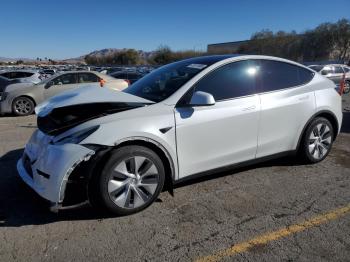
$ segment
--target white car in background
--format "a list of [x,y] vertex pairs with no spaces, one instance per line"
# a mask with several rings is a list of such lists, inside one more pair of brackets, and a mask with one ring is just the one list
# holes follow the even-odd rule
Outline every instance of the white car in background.
[[340,130],[342,120],[341,97],[335,90],[333,82],[304,66],[288,60],[265,56],[214,56],[193,58],[166,65],[150,73],[122,92],[113,92],[107,89],[80,88],[52,98],[38,108],[38,128],[27,143],[22,158],[18,161],[17,168],[22,179],[42,197],[52,202],[52,211],[70,203],[71,196],[82,201],[88,199],[93,206],[121,215],[132,214],[145,208],[155,201],[164,186],[171,191],[173,184],[196,175],[201,175],[289,154],[296,154],[303,157],[307,162],[316,163],[323,160],[328,154]]
[[2,76],[12,80],[14,79],[18,80],[23,83],[31,83],[35,84],[41,82],[42,80],[41,74],[40,73],[36,71],[26,70],[12,70],[8,71],[0,72],[0,76]]

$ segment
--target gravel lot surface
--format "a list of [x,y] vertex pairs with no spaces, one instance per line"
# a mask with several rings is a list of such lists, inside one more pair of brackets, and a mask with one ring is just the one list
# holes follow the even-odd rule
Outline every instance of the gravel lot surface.
[[[0,261],[191,261],[213,254],[254,238],[291,226],[343,207],[350,205],[350,96],[346,95],[343,102],[344,112],[344,124],[331,153],[325,161],[314,165],[301,165],[292,158],[286,158],[214,175],[182,184],[175,191],[175,197],[171,197],[167,192],[161,194],[158,201],[141,213],[126,217],[103,217],[88,207],[53,214],[48,211],[44,202],[31,191],[18,177],[15,166],[25,144],[35,127],[35,116],[23,117],[0,117]],[[226,261],[350,261],[350,212],[344,212],[339,216],[327,216],[324,221],[272,241],[255,244],[246,250],[216,257]]]

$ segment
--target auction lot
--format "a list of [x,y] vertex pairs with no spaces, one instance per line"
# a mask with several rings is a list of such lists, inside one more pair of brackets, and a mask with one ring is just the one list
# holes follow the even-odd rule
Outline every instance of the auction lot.
[[342,130],[328,158],[317,165],[303,165],[292,158],[286,158],[193,180],[178,186],[175,190],[175,198],[165,191],[161,194],[158,201],[141,213],[126,217],[105,217],[86,206],[78,209],[62,211],[58,214],[49,213],[45,202],[35,195],[18,177],[15,166],[22,153],[24,145],[36,127],[36,116],[22,117],[0,116],[0,261],[102,261],[218,261],[350,261],[350,96],[346,95],[343,99],[344,120]]

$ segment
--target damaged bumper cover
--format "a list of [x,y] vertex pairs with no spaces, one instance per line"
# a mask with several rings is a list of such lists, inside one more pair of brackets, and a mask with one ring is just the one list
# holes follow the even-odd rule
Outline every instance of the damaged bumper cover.
[[51,211],[56,211],[62,203],[64,199],[67,182],[70,175],[73,171],[81,162],[89,160],[91,156],[95,154],[95,151],[78,144],[69,144],[57,145],[51,144],[52,137],[46,135],[39,130],[36,130],[33,134],[26,146],[22,157],[17,164],[17,169],[19,174],[23,181],[42,197],[52,203]]

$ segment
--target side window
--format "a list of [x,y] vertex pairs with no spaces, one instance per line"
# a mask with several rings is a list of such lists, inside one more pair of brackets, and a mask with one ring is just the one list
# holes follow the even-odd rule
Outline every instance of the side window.
[[321,69],[321,74],[324,75],[326,75],[334,73],[334,69],[328,66],[326,66],[322,71]]
[[4,73],[1,75],[7,78],[11,79],[11,74],[9,73]]
[[235,98],[238,97],[250,95],[255,93],[256,81],[255,74],[257,69],[255,63],[252,61],[247,60],[243,61],[240,61],[225,65],[217,69],[199,81],[195,86],[195,91],[203,91],[212,94],[215,100],[217,101]]
[[350,72],[350,68],[346,67],[343,68],[346,73]]
[[270,60],[260,60],[260,69],[261,85],[260,90],[262,92],[266,92],[278,90],[297,86],[305,84],[310,81],[311,81],[314,75],[312,71],[306,69],[295,65],[283,62]]
[[66,74],[59,76],[52,80],[55,86],[56,85],[60,85],[73,84],[77,83],[76,78],[76,74]]
[[85,83],[98,82],[99,80],[99,79],[95,74],[89,73],[79,73],[78,77],[79,79],[78,83]]
[[22,77],[30,77],[34,75],[34,73],[26,72],[24,72],[24,76]]
[[339,66],[335,66],[334,69],[334,73],[340,74],[338,73],[344,73],[343,69],[341,69],[343,68]]

